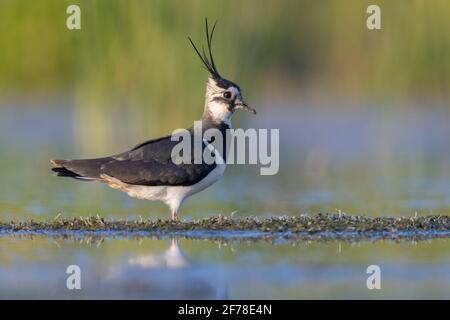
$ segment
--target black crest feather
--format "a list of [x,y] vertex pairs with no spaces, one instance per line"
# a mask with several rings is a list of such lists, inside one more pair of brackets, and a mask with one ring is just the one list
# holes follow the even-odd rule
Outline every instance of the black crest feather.
[[201,60],[204,66],[215,79],[220,79],[221,77],[216,67],[212,53],[212,44],[213,36],[217,22],[215,22],[210,32],[208,22],[209,21],[205,17],[205,23],[206,35],[208,50],[209,58],[205,51],[204,47],[202,45],[202,54],[198,49],[191,38],[189,36],[188,38],[195,51]]

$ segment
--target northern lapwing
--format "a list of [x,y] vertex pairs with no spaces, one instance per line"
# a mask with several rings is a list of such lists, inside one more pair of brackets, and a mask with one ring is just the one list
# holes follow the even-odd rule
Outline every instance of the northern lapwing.
[[[211,163],[205,161],[176,164],[171,158],[172,150],[178,142],[172,140],[170,135],[144,142],[125,152],[111,156],[93,159],[65,160],[50,160],[53,165],[52,171],[58,176],[75,178],[79,180],[104,182],[111,187],[125,192],[132,197],[150,200],[161,200],[169,206],[172,220],[176,219],[180,206],[186,198],[207,188],[219,179],[225,171],[226,147],[215,153],[216,160],[221,157],[222,161],[215,161]],[[222,77],[217,70],[212,53],[212,42],[216,23],[209,31],[208,22],[206,18],[206,35],[208,56],[202,46],[202,54],[189,36],[188,38],[198,56],[209,73],[206,89],[204,109],[201,121],[203,131],[212,128],[219,130],[225,142],[227,129],[231,128],[231,118],[236,110],[241,109],[256,115],[256,111],[244,102],[240,88],[237,84]],[[208,145],[208,141],[202,140],[204,149]],[[190,127],[189,132],[193,134],[195,130]]]

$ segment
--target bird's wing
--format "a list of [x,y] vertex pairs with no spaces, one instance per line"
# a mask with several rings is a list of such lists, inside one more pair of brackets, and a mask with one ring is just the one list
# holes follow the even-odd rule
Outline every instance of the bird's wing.
[[[174,146],[180,142],[175,141],[171,141],[171,137],[167,136],[162,138],[145,142],[139,145],[127,152],[112,157],[112,160],[106,163],[101,166],[100,173],[117,179],[125,183],[129,184],[153,186],[164,185],[192,185],[203,179],[207,175],[215,168],[216,164],[205,164],[207,163],[194,164],[193,160],[186,164],[175,164],[172,160],[172,151]],[[205,143],[202,147],[205,148]]]

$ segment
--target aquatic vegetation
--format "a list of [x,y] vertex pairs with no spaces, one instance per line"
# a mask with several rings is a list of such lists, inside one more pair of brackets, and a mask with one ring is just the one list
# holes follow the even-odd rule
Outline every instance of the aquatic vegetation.
[[314,238],[327,239],[390,238],[422,239],[436,237],[450,237],[450,216],[435,215],[418,217],[370,217],[340,214],[318,214],[314,215],[286,216],[266,218],[250,217],[235,219],[225,216],[218,216],[189,221],[175,221],[158,219],[154,220],[106,220],[98,216],[94,217],[66,219],[59,216],[50,221],[0,222],[0,234],[48,233],[52,235],[78,233],[105,236],[116,236],[133,237],[137,235],[141,237],[157,235],[161,237],[178,235],[182,237],[214,239],[218,238],[239,239],[290,238],[309,239]]

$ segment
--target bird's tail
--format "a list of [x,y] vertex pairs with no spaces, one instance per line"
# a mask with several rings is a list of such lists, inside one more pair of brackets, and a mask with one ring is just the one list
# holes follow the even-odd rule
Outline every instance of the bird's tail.
[[70,177],[75,179],[84,180],[95,180],[100,179],[101,170],[101,166],[105,163],[111,160],[111,158],[100,158],[98,159],[72,160],[50,160],[54,167],[51,169],[56,176],[63,177]]
[[79,179],[83,177],[79,175],[74,172],[67,169],[63,167],[54,167],[56,168],[52,168],[52,170],[56,176],[63,177],[71,177],[77,179]]

